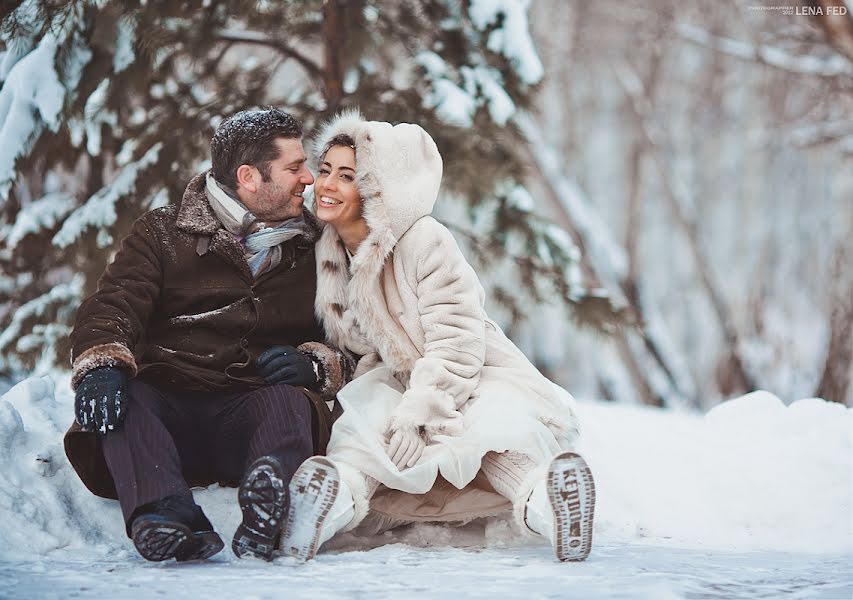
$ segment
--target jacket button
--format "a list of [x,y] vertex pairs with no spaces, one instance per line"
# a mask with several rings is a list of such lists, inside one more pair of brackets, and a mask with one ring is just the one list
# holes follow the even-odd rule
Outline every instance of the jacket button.
[[248,342],[245,338],[240,340],[240,345],[243,349],[244,348],[248,347]]

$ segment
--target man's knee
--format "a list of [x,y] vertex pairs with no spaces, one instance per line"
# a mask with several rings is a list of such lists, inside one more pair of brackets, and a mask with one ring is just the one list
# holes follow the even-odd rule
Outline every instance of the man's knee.
[[252,393],[253,400],[263,411],[277,414],[284,413],[295,416],[299,419],[307,419],[310,424],[312,406],[310,400],[302,388],[284,384],[274,384],[257,390]]
[[128,397],[127,406],[127,412],[124,421],[126,426],[129,422],[131,427],[138,421],[153,418],[158,420],[162,420],[164,408],[167,400],[163,392],[151,385],[136,379],[132,379],[128,382],[127,393]]

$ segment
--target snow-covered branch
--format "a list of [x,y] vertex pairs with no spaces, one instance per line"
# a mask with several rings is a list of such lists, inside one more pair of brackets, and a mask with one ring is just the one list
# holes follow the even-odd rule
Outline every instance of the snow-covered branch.
[[804,55],[794,55],[783,49],[715,35],[701,28],[689,24],[681,23],[676,26],[676,30],[680,37],[686,41],[709,48],[727,55],[749,61],[756,62],[798,74],[832,78],[853,76],[853,64],[839,53],[827,58]]
[[476,28],[482,31],[498,21],[503,14],[503,26],[492,31],[487,42],[488,50],[505,56],[521,80],[529,85],[534,85],[542,79],[544,70],[529,31],[527,14],[529,2],[525,0],[505,0],[497,2],[493,0],[472,0],[468,10],[471,20]]
[[59,222],[73,209],[75,202],[74,197],[64,192],[51,192],[24,207],[18,214],[9,232],[5,242],[7,247],[14,247],[27,235],[38,233],[43,230],[50,230]]
[[[147,151],[139,160],[124,167],[113,182],[96,193],[66,219],[58,233],[53,238],[52,243],[59,248],[64,248],[76,241],[85,230],[91,227],[96,227],[103,232],[110,226],[114,224],[117,217],[115,204],[119,199],[128,195],[135,190],[138,177],[145,169],[156,162],[163,144],[159,142]],[[98,247],[107,246],[106,239],[99,238]]]
[[34,50],[14,64],[0,91],[0,201],[5,201],[12,184],[17,179],[16,162],[27,154],[46,126],[53,131],[57,131],[60,124],[60,113],[65,97],[65,89],[60,82],[54,66],[60,43],[53,34],[48,34]]
[[570,216],[571,222],[581,238],[584,250],[594,265],[600,283],[606,286],[611,293],[616,293],[618,298],[619,283],[627,273],[627,258],[623,248],[614,242],[603,221],[590,209],[588,200],[576,182],[565,176],[563,164],[555,151],[545,142],[540,129],[527,114],[518,114],[514,121],[528,140],[531,148],[535,148],[535,163],[542,172],[542,176],[553,188],[566,214]]
[[791,143],[797,146],[803,147],[814,146],[823,144],[841,142],[842,146],[852,147],[850,143],[845,144],[846,141],[853,139],[853,123],[848,120],[834,120],[823,122],[803,125],[792,130],[787,136]]
[[[82,46],[82,41],[75,28],[77,24],[71,15],[80,8],[72,8],[61,22],[50,28],[37,45],[33,46],[29,38],[20,40],[3,40],[7,48],[0,66],[0,74],[5,75],[0,92],[0,204],[4,203],[17,176],[16,163],[23,157],[27,156],[46,127],[56,133],[62,122],[62,110],[77,86],[83,69],[93,56],[91,50]],[[32,7],[25,3],[15,12],[15,18],[25,21],[33,21]],[[56,65],[62,65],[63,73],[57,73]]]
[[[80,277],[75,277],[71,282],[57,285],[48,292],[20,306],[14,314],[10,322],[0,336],[0,350],[4,350],[9,347],[19,343],[25,330],[27,321],[43,317],[51,310],[61,306],[75,306],[82,292],[82,281]],[[0,352],[0,360],[1,362],[4,352]]]

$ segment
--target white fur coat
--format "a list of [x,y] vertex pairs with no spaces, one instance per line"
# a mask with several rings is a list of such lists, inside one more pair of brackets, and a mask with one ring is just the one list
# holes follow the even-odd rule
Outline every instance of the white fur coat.
[[332,341],[362,356],[355,377],[380,364],[390,368],[405,389],[401,400],[389,417],[390,428],[410,427],[428,436],[462,434],[466,407],[486,393],[515,394],[556,437],[560,446],[570,445],[577,432],[577,422],[566,393],[546,379],[487,316],[483,308],[484,292],[476,275],[463,256],[450,232],[430,216],[438,193],[442,170],[442,160],[431,137],[417,125],[366,122],[357,113],[348,113],[329,124],[319,138],[318,149],[338,133],[350,134],[356,145],[356,184],[362,197],[364,214],[370,233],[350,262],[337,232],[327,225],[316,248],[318,275],[316,311]]

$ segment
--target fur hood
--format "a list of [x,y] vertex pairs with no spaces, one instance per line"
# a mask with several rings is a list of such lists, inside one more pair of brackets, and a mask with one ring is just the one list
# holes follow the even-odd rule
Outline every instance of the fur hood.
[[394,126],[386,122],[365,121],[357,111],[348,111],[331,120],[322,130],[315,144],[315,154],[319,158],[327,142],[338,134],[346,134],[354,139],[356,155],[356,184],[362,197],[365,215],[371,234],[365,245],[371,242],[397,240],[421,217],[431,214],[437,198],[443,170],[442,160],[434,141],[427,132],[417,125],[405,123]]
[[[442,160],[435,143],[428,133],[417,125],[367,121],[356,111],[348,111],[333,119],[321,131],[315,142],[315,155],[319,158],[328,141],[339,134],[348,134],[355,142],[356,164],[355,182],[363,203],[363,212],[370,233],[350,262],[347,258],[344,246],[333,227],[326,227],[317,246],[318,268],[320,280],[316,302],[317,316],[323,321],[332,340],[363,356],[379,347],[385,357],[396,356],[408,367],[417,357],[402,349],[383,348],[387,343],[368,342],[360,332],[350,308],[354,309],[362,325],[367,328],[381,320],[365,292],[377,283],[381,270],[399,240],[418,220],[431,214],[438,195],[443,169]],[[361,292],[347,294],[348,287]]]

